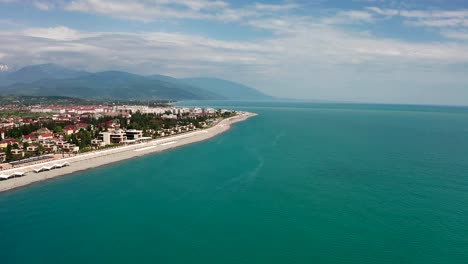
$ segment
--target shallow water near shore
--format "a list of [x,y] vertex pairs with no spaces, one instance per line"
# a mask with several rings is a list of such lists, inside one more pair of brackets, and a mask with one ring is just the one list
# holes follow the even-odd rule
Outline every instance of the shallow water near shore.
[[0,194],[0,263],[296,263],[466,263],[468,256],[468,110],[464,108],[417,106],[347,105],[338,104],[206,102],[212,105],[233,107],[258,113],[256,117],[234,125],[231,130],[206,141],[69,175]]

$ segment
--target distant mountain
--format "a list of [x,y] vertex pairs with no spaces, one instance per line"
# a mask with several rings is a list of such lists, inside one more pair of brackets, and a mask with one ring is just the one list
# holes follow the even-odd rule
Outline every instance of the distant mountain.
[[16,71],[3,73],[0,77],[0,85],[7,85],[15,83],[29,83],[43,79],[57,79],[74,78],[90,74],[84,71],[77,71],[70,69],[64,67],[59,65],[53,64],[41,64],[39,65],[33,65],[24,67]]
[[29,83],[17,83],[0,89],[2,93],[30,95],[48,95],[67,96],[83,98],[99,98],[122,99],[150,99],[197,100],[210,99],[180,88],[171,83],[156,80],[152,80],[142,76],[124,72],[112,71],[89,74],[81,77],[64,79],[45,79]]
[[202,88],[216,94],[221,94],[226,98],[230,100],[269,100],[274,98],[264,94],[253,88],[234,82],[216,78],[186,78],[180,80],[189,85]]
[[150,79],[165,81],[168,82],[179,82],[180,80],[176,78],[170,76],[156,74],[147,76],[146,77]]
[[228,98],[223,95],[218,93],[214,93],[202,87],[193,86],[186,83],[182,80],[173,77],[162,75],[151,75],[146,77],[153,80],[157,80],[174,84],[175,85],[179,88],[192,93],[199,95],[204,98],[208,100],[210,99],[213,100],[223,100]]
[[135,99],[201,100],[263,100],[271,98],[252,88],[233,82],[212,78],[201,78],[179,79],[168,76],[160,75],[143,76],[120,71],[109,71],[94,73],[73,70],[54,64],[43,64],[24,67],[17,71],[6,73],[0,73],[0,94],[43,96],[66,96],[82,98]]

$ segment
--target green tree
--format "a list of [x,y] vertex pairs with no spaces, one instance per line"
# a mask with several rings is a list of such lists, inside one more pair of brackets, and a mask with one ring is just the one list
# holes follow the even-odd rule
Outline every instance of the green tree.
[[12,152],[12,148],[11,144],[8,144],[6,150],[6,157],[7,161],[11,161],[13,157]]
[[45,151],[45,148],[41,145],[39,145],[37,151],[38,155],[42,155]]
[[56,125],[53,129],[54,132],[57,133],[61,133],[63,130],[62,126]]

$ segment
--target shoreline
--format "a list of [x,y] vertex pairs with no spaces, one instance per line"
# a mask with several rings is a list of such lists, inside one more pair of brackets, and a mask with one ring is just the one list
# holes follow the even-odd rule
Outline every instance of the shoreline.
[[[174,148],[209,139],[229,130],[232,124],[246,120],[257,115],[253,113],[243,112],[236,116],[221,120],[219,123],[212,127],[205,129],[167,137],[159,139],[155,139],[148,142],[108,149],[95,151],[81,154],[75,156],[22,167],[15,168],[0,172],[0,174],[7,173],[22,172],[27,174],[24,176],[0,181],[0,193],[42,181],[105,165],[133,158]],[[71,165],[62,168],[45,171],[38,173],[34,173],[33,170],[44,166],[53,166],[54,164],[67,162]]]

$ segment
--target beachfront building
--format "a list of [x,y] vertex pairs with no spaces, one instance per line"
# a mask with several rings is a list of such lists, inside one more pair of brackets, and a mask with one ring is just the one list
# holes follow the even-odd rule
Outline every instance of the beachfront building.
[[34,145],[30,145],[32,146],[28,146],[26,150],[28,153],[35,153],[38,149],[38,147]]
[[63,148],[63,145],[67,142],[65,142],[61,140],[60,140],[56,142],[57,147],[59,148]]
[[42,144],[42,147],[43,145],[45,151],[49,153],[56,152],[57,150],[57,145],[54,144],[50,142],[47,143]]
[[143,131],[141,130],[130,129],[125,131],[127,139],[128,140],[134,140],[136,141],[141,139],[142,137],[143,139]]
[[125,131],[120,129],[119,129],[112,131],[110,134],[110,139],[111,143],[117,144],[118,143],[125,143],[123,142],[127,141],[127,137]]
[[115,129],[117,130],[113,130],[99,133],[98,138],[92,141],[92,147],[100,147],[112,144],[132,143],[139,142],[146,140],[151,140],[151,137],[144,137],[142,130],[131,129],[125,130],[119,129]]
[[24,151],[20,149],[12,149],[11,151],[12,155],[16,156],[20,156],[24,157]]
[[98,139],[93,139],[91,142],[92,147],[97,148],[103,147],[106,146],[106,142],[105,144],[102,140]]
[[63,148],[62,148],[64,152],[69,152],[67,153],[75,152],[75,153],[79,152],[79,147],[74,144],[69,143],[65,143],[64,145],[63,143]]
[[100,132],[98,138],[98,140],[104,143],[104,145],[110,145],[111,143],[111,138],[110,136],[111,132]]

